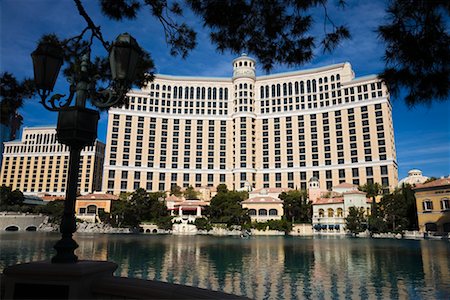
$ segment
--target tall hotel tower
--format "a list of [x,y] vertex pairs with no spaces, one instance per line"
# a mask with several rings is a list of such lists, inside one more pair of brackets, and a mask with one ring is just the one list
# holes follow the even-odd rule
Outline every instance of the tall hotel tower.
[[321,188],[329,188],[343,182],[360,185],[369,182],[376,182],[391,188],[396,186],[398,179],[391,104],[386,86],[375,76],[356,78],[348,62],[314,69],[256,77],[254,60],[244,54],[233,61],[233,78],[188,77],[157,75],[154,81],[143,89],[129,92],[130,107],[114,108],[109,111],[107,141],[103,190],[117,194],[123,191],[132,191],[140,187],[150,191],[169,190],[171,185],[200,187],[213,186],[224,183],[231,189],[280,187],[307,189],[309,178],[318,177]]
[[[21,140],[6,142],[4,144],[3,158],[1,166],[0,185],[10,186],[13,190],[18,189],[27,195],[36,195],[47,194],[59,196],[65,195],[68,175],[69,157],[69,148],[57,142],[56,127],[33,127],[23,129]],[[82,194],[92,193],[101,189],[101,185],[104,160],[105,145],[99,141],[95,141],[94,145],[84,147],[81,152],[80,163],[80,170],[78,180],[78,191]]]

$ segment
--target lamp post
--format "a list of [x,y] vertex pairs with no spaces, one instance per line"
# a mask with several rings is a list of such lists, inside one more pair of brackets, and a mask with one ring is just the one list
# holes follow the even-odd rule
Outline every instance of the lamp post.
[[[54,246],[58,254],[52,258],[52,263],[76,263],[78,259],[74,252],[78,245],[72,237],[76,230],[75,207],[81,150],[86,146],[93,145],[97,136],[97,129],[99,114],[97,110],[86,108],[86,100],[90,99],[94,106],[102,108],[108,108],[123,100],[136,76],[137,65],[141,57],[141,51],[135,39],[127,33],[119,35],[108,51],[112,78],[111,88],[97,91],[95,85],[95,78],[88,72],[90,63],[89,52],[82,55],[79,74],[70,79],[70,93],[67,99],[61,99],[66,95],[56,94],[50,97],[63,61],[63,50],[61,46],[50,43],[40,43],[35,51],[31,54],[33,62],[35,83],[41,102],[46,109],[58,112],[57,131],[57,138],[59,142],[68,146],[70,151],[68,180],[63,214],[60,229],[62,237]],[[75,98],[75,105],[70,105]]]

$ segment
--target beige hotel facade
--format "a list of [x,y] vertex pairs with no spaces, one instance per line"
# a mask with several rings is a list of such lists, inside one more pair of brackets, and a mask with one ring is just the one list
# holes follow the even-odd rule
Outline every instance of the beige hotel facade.
[[109,113],[103,191],[117,194],[142,187],[150,191],[170,190],[171,185],[200,187],[215,186],[224,182],[230,189],[255,188],[290,188],[307,189],[308,180],[314,176],[318,178],[321,186],[328,189],[343,182],[359,185],[369,182],[376,182],[393,189],[398,180],[391,105],[387,88],[376,76],[356,78],[349,62],[307,70],[256,77],[256,61],[244,54],[232,62],[233,73],[232,78],[189,77],[157,75],[154,81],[143,89],[130,91],[128,107],[110,109]]
[[[46,194],[58,196],[65,195],[67,184],[69,161],[69,149],[67,146],[60,144],[57,140],[55,127],[37,127],[27,128],[23,129],[21,140],[8,142],[4,142],[4,147],[0,179],[0,185],[10,186],[13,190],[18,189],[26,195],[41,195]],[[81,150],[80,165],[80,171],[78,179],[78,189],[81,194],[85,194],[100,190],[101,186],[104,158],[105,144],[98,141],[92,146],[87,146]]]

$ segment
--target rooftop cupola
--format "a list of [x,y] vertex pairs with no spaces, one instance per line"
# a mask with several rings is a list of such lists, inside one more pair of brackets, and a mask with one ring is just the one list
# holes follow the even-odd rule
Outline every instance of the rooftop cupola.
[[243,53],[242,55],[234,60],[233,61],[233,80],[239,78],[250,78],[254,80],[255,80],[256,76],[255,70],[256,64],[255,66],[256,62],[253,58],[248,57],[246,53]]

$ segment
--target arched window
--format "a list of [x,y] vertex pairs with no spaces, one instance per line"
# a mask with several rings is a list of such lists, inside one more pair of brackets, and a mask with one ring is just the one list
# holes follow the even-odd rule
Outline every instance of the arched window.
[[223,100],[223,88],[219,88],[219,100]]
[[312,80],[312,90],[314,93],[317,92],[316,80],[314,80],[316,79]]
[[248,87],[247,83],[244,83],[243,88],[245,89],[249,88]]
[[212,90],[209,86],[208,91],[208,98],[206,99],[211,100],[212,94]]
[[294,87],[295,90],[295,94],[298,94],[299,92],[299,86],[298,82],[295,82]]
[[328,208],[328,217],[332,218],[333,216],[334,218],[334,210],[332,208]]
[[256,216],[256,210],[254,209],[249,209],[248,214],[251,216]]
[[182,87],[178,87],[178,91],[179,95],[178,94],[179,99],[182,99],[182,95],[183,91]]
[[227,100],[228,100],[228,88],[225,88],[224,93],[224,99]]
[[311,81],[309,80],[307,80],[307,93],[311,93]]
[[206,91],[205,87],[202,87],[202,90],[201,99],[203,99],[204,101],[205,97],[205,91]]
[[335,78],[334,75],[331,75],[330,80],[332,82],[334,82]]
[[337,217],[343,217],[343,209],[342,208],[338,208],[337,211]]
[[265,97],[268,98],[269,98],[270,94],[269,93],[269,86],[267,85],[266,84],[265,89],[266,93],[265,91]]
[[275,209],[270,209],[269,211],[269,215],[273,216],[277,216],[278,215],[278,211]]
[[322,82],[322,78],[319,78],[318,82],[320,83],[318,84],[322,84],[323,80]]
[[340,74],[337,74],[336,76],[336,80],[339,81],[340,79]]
[[239,89],[242,89],[243,87],[242,83],[239,84]]
[[281,85],[279,84],[277,84],[277,96],[278,98],[281,94]]
[[319,217],[324,217],[324,210],[323,209],[319,209]]
[[446,222],[448,223],[444,223],[443,226],[443,230],[445,233],[449,233],[450,231],[450,222]]
[[275,89],[275,85],[272,85],[271,87],[272,93],[272,97],[275,97],[276,96]]
[[156,90],[159,90],[160,86],[159,88],[159,84],[156,84]]
[[177,87],[174,87],[173,96],[174,99],[177,99],[177,94],[178,90]]
[[217,99],[217,88],[214,87],[213,90],[213,94],[212,99],[215,100]]
[[437,227],[436,223],[426,223],[425,226],[425,231],[430,231],[434,232],[437,231]]
[[200,87],[197,87],[196,90],[196,98],[199,99],[200,99],[201,95],[201,91]]
[[289,82],[288,87],[288,95],[291,96],[292,94],[292,84],[293,83]]
[[162,90],[165,91],[166,89],[166,85],[162,85]]
[[262,216],[266,216],[267,214],[267,210],[265,209],[259,209],[258,211],[258,215]]
[[264,88],[262,85],[260,88],[260,93],[261,95],[260,94],[261,99],[264,98]]
[[450,210],[450,200],[446,198],[442,199],[441,199],[440,203],[441,207],[441,210]]
[[431,200],[424,200],[422,204],[423,208],[423,211],[432,211],[433,209],[433,204]]
[[328,82],[327,77],[324,77],[324,83],[327,83]]
[[300,83],[300,93],[303,94],[304,94],[304,83],[302,80]]
[[171,86],[168,86],[167,88],[167,92],[168,90],[170,93],[171,89]]
[[287,96],[287,84],[285,83],[283,83],[283,96]]
[[185,96],[184,94],[185,99],[189,99],[189,87],[185,87]]
[[152,83],[151,85],[151,89],[154,89],[155,88],[155,84]]
[[95,205],[90,204],[92,205],[88,205],[87,209],[87,213],[93,214],[97,213],[97,206]]
[[194,87],[191,87],[190,90],[190,99],[194,99]]

